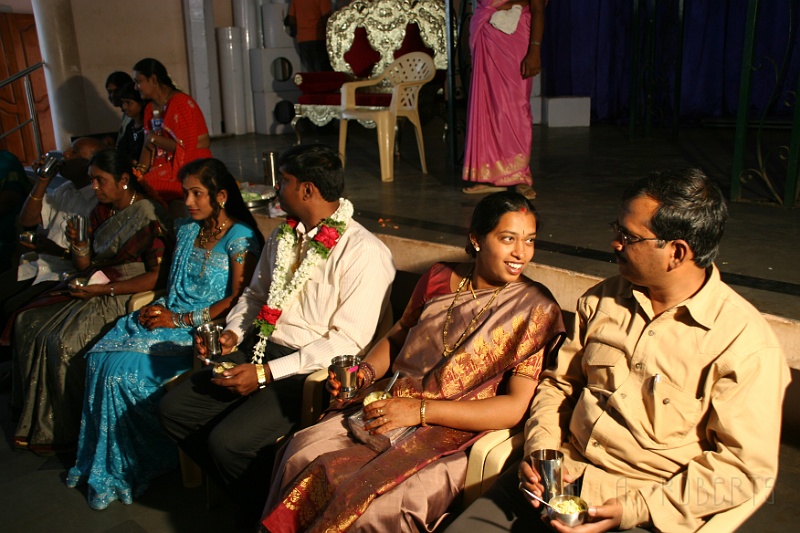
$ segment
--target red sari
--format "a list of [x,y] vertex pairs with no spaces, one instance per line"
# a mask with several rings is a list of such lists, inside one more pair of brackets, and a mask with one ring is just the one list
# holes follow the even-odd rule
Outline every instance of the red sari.
[[[494,302],[452,357],[443,357],[442,326],[453,301],[449,283],[455,264],[436,264],[421,279],[401,320],[402,325],[409,330],[405,344],[392,365],[392,371],[400,371],[401,377],[392,391],[395,396],[436,400],[468,401],[492,397],[503,392],[510,375],[522,375],[537,380],[545,357],[561,343],[564,333],[560,309],[545,287],[526,278],[511,284],[499,293]],[[343,418],[352,413],[351,409],[334,415],[294,436],[275,472],[277,477],[270,496],[279,500],[262,520],[262,527],[271,532],[308,531],[347,531],[374,503],[377,507],[383,495],[401,489],[407,480],[440,463],[453,463],[448,459],[469,447],[482,433],[437,426],[419,427],[411,436],[380,454],[348,437],[329,438],[331,430],[342,432]],[[455,333],[465,331],[473,317],[492,297],[494,290],[476,290],[476,298],[461,298],[453,310],[449,330]],[[448,478],[461,484],[452,491],[438,491],[432,485],[427,492],[432,503],[444,511],[463,486],[463,476],[453,472]],[[364,394],[387,385],[384,380],[361,392],[353,403],[359,407]],[[294,455],[314,459],[303,467],[292,462]],[[340,449],[324,451],[325,440],[336,442]],[[397,507],[391,510],[392,525],[397,523]],[[434,475],[435,484],[448,483]],[[466,459],[456,466],[465,471]],[[369,520],[384,520],[372,513]],[[385,524],[369,523],[378,530]],[[420,522],[415,511],[415,518],[401,520]],[[359,521],[359,528],[367,525]]]
[[[159,197],[164,203],[183,198],[182,186],[177,176],[180,169],[185,164],[198,159],[212,157],[209,148],[198,148],[198,137],[209,132],[204,117],[197,103],[185,93],[175,92],[169,99],[163,112],[164,122],[161,135],[167,136],[176,142],[175,151],[171,153],[163,150],[158,150],[147,173],[140,180],[147,184]],[[153,104],[149,103],[146,107],[144,117],[145,131],[150,132]]]

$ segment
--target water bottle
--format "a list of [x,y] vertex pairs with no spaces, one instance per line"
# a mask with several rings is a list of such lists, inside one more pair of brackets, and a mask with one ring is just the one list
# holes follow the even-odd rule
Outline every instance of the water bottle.
[[160,134],[162,130],[163,124],[163,118],[159,109],[154,108],[152,112],[151,127],[151,131],[156,134]]
[[[161,114],[161,110],[154,107],[152,111],[151,128],[151,132],[156,135],[160,135],[162,131],[163,125],[164,120]],[[160,157],[164,156],[165,152],[162,148],[158,147],[156,150],[155,157]]]

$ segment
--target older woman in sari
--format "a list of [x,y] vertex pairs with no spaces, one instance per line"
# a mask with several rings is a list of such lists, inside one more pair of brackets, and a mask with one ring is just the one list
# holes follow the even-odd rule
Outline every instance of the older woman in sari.
[[168,230],[171,224],[163,206],[148,198],[133,174],[129,156],[115,149],[98,152],[89,163],[89,173],[99,202],[88,218],[86,240],[80,241],[77,229],[70,223],[67,232],[73,262],[82,280],[89,280],[88,285],[78,284],[75,279],[34,301],[16,316],[14,338],[13,406],[22,411],[14,437],[16,446],[45,452],[73,447],[77,439],[83,395],[85,372],[84,354],[93,342],[113,326],[114,321],[124,314],[131,294],[163,286],[166,271],[161,269],[162,259],[171,239]]
[[[359,393],[353,402],[336,402],[342,411],[293,436],[282,456],[261,523],[266,531],[345,531],[351,527],[359,531],[412,531],[433,529],[464,486],[467,460],[465,451],[484,431],[516,427],[526,416],[544,359],[559,346],[564,332],[560,309],[545,287],[521,275],[524,267],[533,257],[537,222],[534,208],[521,194],[503,191],[484,198],[474,211],[467,250],[476,259],[474,263],[452,264],[436,263],[420,280],[402,318],[366,357],[358,372]],[[347,431],[347,418],[370,391],[384,389],[388,372],[401,373],[390,399],[375,401],[364,407],[365,430],[379,436],[398,428],[417,426],[415,432],[382,452],[355,440]],[[334,396],[338,395],[339,384],[331,373],[328,386]]]
[[175,467],[178,460],[177,447],[160,426],[155,410],[164,392],[164,383],[191,368],[193,332],[198,325],[225,315],[235,303],[255,270],[263,240],[252,215],[245,205],[235,180],[222,162],[214,159],[200,159],[185,165],[179,173],[190,218],[177,221],[177,242],[168,282],[168,295],[125,317],[89,351],[83,412],[76,465],[68,472],[67,484],[72,487],[87,482],[89,505],[94,509],[105,509],[113,499],[128,504],[146,490],[151,480]]

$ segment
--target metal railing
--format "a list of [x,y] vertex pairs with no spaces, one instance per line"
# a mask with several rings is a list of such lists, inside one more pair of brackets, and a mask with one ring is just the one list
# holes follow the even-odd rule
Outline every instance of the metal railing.
[[[775,83],[770,102],[778,101],[781,84],[787,72],[788,60],[792,52],[793,41],[792,16],[786,20],[786,50],[784,58],[779,60],[768,58],[754,58],[757,33],[757,20],[759,13],[759,0],[748,0],[748,11],[743,53],[736,131],[731,180],[731,201],[745,201],[743,194],[745,185],[757,186],[764,192],[760,195],[769,201],[783,207],[796,207],[800,202],[800,105],[796,98],[800,92],[800,75],[797,81],[797,88],[785,105],[795,107],[790,126],[791,130],[790,139],[784,144],[768,143],[764,137],[765,132],[771,125],[766,115],[766,110],[756,119],[750,118],[751,84],[755,72],[762,69],[764,64],[773,66],[771,70],[763,69],[773,74]],[[751,127],[755,127],[755,164],[747,165],[748,133]],[[789,2],[789,14],[793,5]]]
[[30,75],[37,70],[44,67],[44,62],[39,62],[19,72],[0,82],[0,89],[1,89],[22,78],[24,80],[25,96],[30,118],[26,120],[7,132],[0,133],[0,140],[30,124],[32,124],[34,140],[37,152],[37,157],[41,155],[43,151],[41,138],[41,134],[34,104],[33,93],[30,79]]

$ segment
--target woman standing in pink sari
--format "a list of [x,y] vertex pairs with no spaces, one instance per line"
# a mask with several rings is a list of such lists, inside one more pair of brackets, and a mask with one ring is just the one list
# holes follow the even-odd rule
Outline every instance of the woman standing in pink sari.
[[468,194],[481,194],[499,191],[512,186],[528,199],[534,199],[536,194],[532,187],[530,160],[532,137],[532,119],[530,105],[532,79],[541,69],[540,47],[544,29],[544,7],[547,0],[478,0],[470,25],[470,46],[473,62],[469,101],[465,156],[462,179],[474,184],[462,190]]

